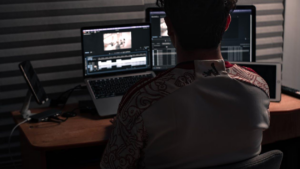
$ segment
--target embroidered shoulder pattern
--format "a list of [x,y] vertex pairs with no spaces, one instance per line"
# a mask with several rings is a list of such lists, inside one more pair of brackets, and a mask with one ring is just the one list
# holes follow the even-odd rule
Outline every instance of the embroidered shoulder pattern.
[[259,88],[262,90],[269,96],[269,87],[265,80],[262,77],[255,73],[241,67],[237,65],[233,65],[232,67],[228,68],[227,67],[227,72],[230,78],[236,79],[250,84]]
[[159,100],[170,94],[180,88],[190,84],[195,80],[195,76],[193,70],[179,70],[174,69],[166,74],[139,84],[126,95],[126,97],[119,106],[116,126],[113,131],[103,156],[102,161],[100,166],[103,168],[116,168],[120,169],[131,168],[137,168],[135,167],[143,168],[143,153],[142,151],[145,145],[147,134],[141,114]]

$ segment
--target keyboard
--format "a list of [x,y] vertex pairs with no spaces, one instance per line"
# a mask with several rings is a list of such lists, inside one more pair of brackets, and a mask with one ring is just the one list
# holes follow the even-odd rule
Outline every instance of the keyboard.
[[143,79],[147,78],[151,78],[154,76],[151,74],[147,74],[143,75],[131,76],[123,77],[119,77],[106,79],[102,79],[96,80],[98,79],[93,80],[89,80],[89,83],[96,99],[111,97],[117,96],[121,96],[125,94],[129,89],[132,86],[137,82]]

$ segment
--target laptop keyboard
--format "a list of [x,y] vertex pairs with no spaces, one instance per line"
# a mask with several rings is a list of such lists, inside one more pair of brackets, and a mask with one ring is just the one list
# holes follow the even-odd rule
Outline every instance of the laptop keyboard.
[[111,97],[117,96],[121,96],[125,94],[129,88],[142,79],[147,78],[151,78],[154,76],[151,74],[144,74],[146,75],[142,75],[123,77],[119,77],[107,79],[91,80],[90,79],[89,83],[96,99]]

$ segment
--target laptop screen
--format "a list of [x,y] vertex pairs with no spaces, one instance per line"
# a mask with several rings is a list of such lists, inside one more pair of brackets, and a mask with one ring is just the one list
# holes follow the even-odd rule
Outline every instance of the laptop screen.
[[[255,62],[255,6],[238,6],[236,10],[231,13],[232,19],[231,25],[227,31],[224,35],[221,44],[221,50],[223,58],[228,61],[251,62]],[[172,44],[168,34],[167,27],[164,18],[166,15],[164,11],[159,8],[148,8],[146,12],[146,17],[148,22],[152,23],[152,40],[153,66],[153,70],[163,70],[174,67],[176,64],[176,50]]]
[[122,26],[114,26],[94,28],[84,28],[81,30],[82,40],[82,48],[84,68],[84,76],[99,75],[105,75],[125,72],[145,70],[151,69],[151,49],[151,40],[150,42],[151,33],[150,24],[136,24],[138,25]]

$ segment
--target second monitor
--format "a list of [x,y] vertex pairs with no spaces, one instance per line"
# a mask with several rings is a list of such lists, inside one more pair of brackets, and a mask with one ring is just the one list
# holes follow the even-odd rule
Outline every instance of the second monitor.
[[[232,19],[231,25],[227,31],[224,35],[221,44],[221,50],[223,58],[228,61],[245,62],[255,62],[256,60],[255,54],[256,38],[256,11],[255,6],[250,5],[248,6],[239,6],[231,13]],[[163,70],[174,67],[177,63],[176,58],[176,50],[172,44],[170,39],[168,36],[167,26],[164,20],[164,18],[166,15],[164,11],[160,8],[148,8],[146,11],[146,21],[152,23],[152,40],[153,70]]]

